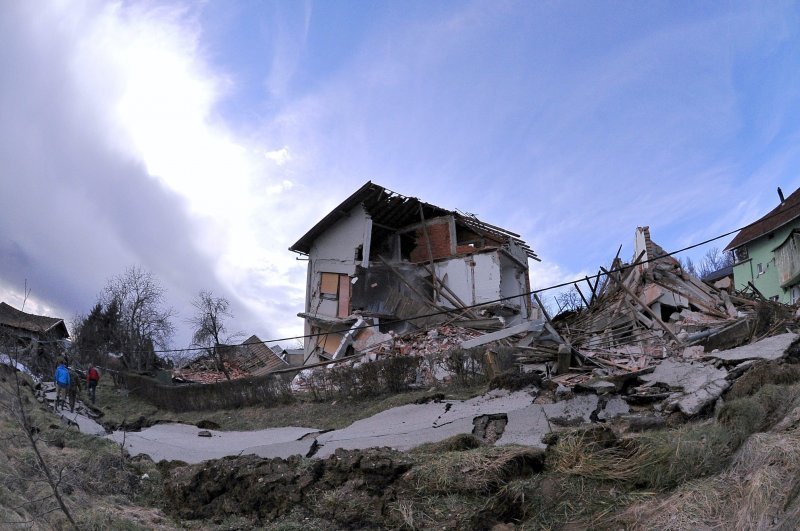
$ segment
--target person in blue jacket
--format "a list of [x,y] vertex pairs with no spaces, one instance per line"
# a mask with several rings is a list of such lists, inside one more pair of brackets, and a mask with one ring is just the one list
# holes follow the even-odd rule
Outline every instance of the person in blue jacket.
[[57,412],[60,404],[63,410],[66,408],[66,400],[70,384],[70,375],[63,359],[59,359],[57,368],[56,368],[54,380],[55,380],[57,393],[55,407]]

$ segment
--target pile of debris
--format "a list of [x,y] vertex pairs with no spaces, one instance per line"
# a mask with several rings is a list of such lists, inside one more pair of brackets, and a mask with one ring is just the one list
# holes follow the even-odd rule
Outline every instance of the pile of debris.
[[173,381],[177,383],[215,383],[227,380],[228,376],[232,379],[244,378],[251,375],[233,362],[226,360],[223,362],[224,370],[221,370],[219,363],[211,355],[206,355],[194,360],[182,368],[173,371],[172,376]]
[[[624,264],[616,256],[609,270],[601,267],[596,285],[587,279],[590,294],[585,308],[576,312],[559,315],[552,321],[563,343],[569,345],[576,365],[603,369],[610,374],[619,374],[652,368],[667,358],[686,360],[702,358],[706,352],[728,349],[778,333],[794,322],[794,313],[791,307],[764,299],[756,292],[749,294],[733,294],[706,284],[683,268],[680,263],[651,240],[648,227],[639,227],[636,234],[636,254],[632,263]],[[717,282],[722,286],[730,286],[730,282]]]
[[367,354],[373,354],[375,358],[389,355],[406,355],[423,356],[440,354],[454,348],[460,347],[463,342],[473,338],[482,336],[480,332],[467,328],[450,324],[445,324],[426,330],[422,330],[402,335],[389,334],[390,338],[360,352]]
[[177,370],[173,371],[173,381],[181,383],[211,383],[248,377],[261,376],[277,370],[288,368],[290,364],[285,350],[278,346],[270,348],[254,334],[239,345],[219,345],[207,353],[196,358]]

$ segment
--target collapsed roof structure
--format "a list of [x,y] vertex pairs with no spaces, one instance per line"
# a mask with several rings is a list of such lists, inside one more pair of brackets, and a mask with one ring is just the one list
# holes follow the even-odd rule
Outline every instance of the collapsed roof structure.
[[31,369],[41,373],[48,372],[54,367],[55,355],[64,352],[64,340],[69,339],[69,333],[63,319],[27,313],[17,309],[4,302],[0,302],[0,349],[0,353],[5,354],[18,361],[22,360]]
[[[518,234],[482,221],[473,215],[447,209],[399,194],[368,181],[310,229],[289,249],[308,258],[305,311],[298,315],[306,321],[305,360],[312,362],[340,357],[357,340],[364,346],[372,343],[389,331],[402,332],[451,319],[455,314],[466,320],[489,321],[500,325],[525,321],[531,317],[532,309],[529,294],[528,259],[540,260]],[[380,330],[365,328],[364,324],[379,325]]]

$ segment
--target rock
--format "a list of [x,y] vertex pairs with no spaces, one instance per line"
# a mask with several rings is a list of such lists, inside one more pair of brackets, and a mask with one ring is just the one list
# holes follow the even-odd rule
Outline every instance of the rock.
[[212,437],[212,435],[210,431],[206,430],[202,430],[197,433],[198,437]]
[[593,379],[583,383],[576,384],[575,389],[576,392],[591,392],[599,395],[603,395],[613,393],[617,391],[617,386],[612,382],[601,379]]
[[566,400],[571,398],[574,396],[573,392],[571,388],[563,385],[559,384],[555,391],[555,396],[556,400]]
[[630,412],[630,408],[627,402],[625,402],[621,397],[616,396],[609,399],[601,411],[597,413],[597,418],[602,421],[607,421]]

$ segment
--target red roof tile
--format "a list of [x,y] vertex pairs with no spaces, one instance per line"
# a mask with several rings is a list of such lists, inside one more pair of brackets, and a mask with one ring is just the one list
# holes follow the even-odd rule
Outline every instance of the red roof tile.
[[726,251],[737,248],[758,238],[770,233],[792,221],[800,217],[800,187],[778,206],[767,214],[755,222],[741,230],[727,246],[724,250]]

